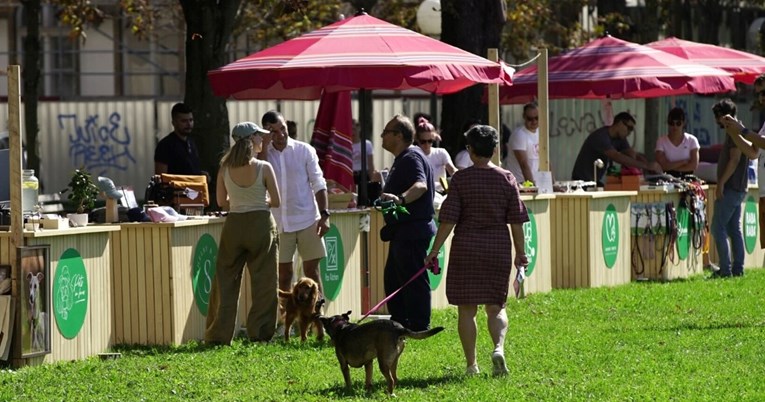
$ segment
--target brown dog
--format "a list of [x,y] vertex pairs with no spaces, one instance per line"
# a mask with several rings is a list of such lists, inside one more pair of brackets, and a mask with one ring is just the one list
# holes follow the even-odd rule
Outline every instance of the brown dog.
[[292,324],[296,320],[298,321],[300,330],[301,342],[306,340],[309,327],[313,323],[317,333],[317,340],[323,340],[324,332],[320,321],[318,320],[317,315],[320,311],[320,305],[317,305],[319,297],[319,288],[317,283],[313,280],[306,277],[301,277],[293,286],[290,292],[278,290],[278,293],[285,316],[284,327],[285,341],[289,341],[289,335]]
[[337,357],[348,389],[352,388],[349,366],[356,368],[364,366],[366,375],[365,387],[367,391],[371,391],[373,359],[377,358],[380,369],[387,382],[388,394],[393,395],[393,390],[397,381],[397,365],[404,348],[406,338],[425,339],[442,331],[444,327],[438,327],[425,331],[415,332],[405,328],[397,322],[390,320],[376,320],[361,325],[350,323],[349,319],[351,310],[345,314],[326,317],[319,317],[326,331],[333,340]]

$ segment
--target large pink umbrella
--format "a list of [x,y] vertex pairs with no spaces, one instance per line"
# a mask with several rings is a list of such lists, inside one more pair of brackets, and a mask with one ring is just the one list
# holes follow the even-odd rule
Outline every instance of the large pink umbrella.
[[[612,98],[645,98],[696,93],[706,94],[735,91],[735,84],[731,74],[721,70],[695,63],[656,49],[622,40],[609,36],[605,36],[564,54],[550,58],[548,79],[550,99],[574,98],[587,99]],[[537,67],[533,66],[514,74],[512,87],[500,87],[500,103],[520,103],[533,99],[537,93]]]
[[757,76],[765,72],[765,57],[729,48],[679,39],[675,37],[670,37],[662,40],[646,44],[646,46],[664,51],[690,61],[730,72],[736,81],[751,85]]
[[363,89],[386,89],[399,90],[416,88],[439,94],[453,93],[479,83],[510,84],[513,69],[506,69],[500,64],[407,29],[389,23],[363,13],[343,20],[245,57],[207,73],[215,95],[237,99],[319,99],[323,90],[333,92]]

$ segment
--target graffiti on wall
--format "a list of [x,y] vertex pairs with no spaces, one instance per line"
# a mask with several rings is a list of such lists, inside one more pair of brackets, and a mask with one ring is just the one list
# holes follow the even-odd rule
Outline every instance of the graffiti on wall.
[[131,137],[129,128],[121,124],[122,118],[118,112],[112,112],[105,121],[99,119],[99,114],[91,114],[82,118],[76,114],[58,114],[57,121],[62,133],[68,136],[70,160],[74,166],[83,166],[93,174],[104,175],[113,170],[125,171],[136,164],[136,160],[130,152]]

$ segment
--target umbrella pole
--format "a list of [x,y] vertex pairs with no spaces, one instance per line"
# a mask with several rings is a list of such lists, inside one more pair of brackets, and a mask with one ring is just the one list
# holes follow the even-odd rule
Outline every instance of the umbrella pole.
[[[488,111],[489,125],[495,128],[495,129],[499,135],[499,139],[496,150],[492,158],[492,162],[497,166],[501,165],[500,157],[501,155],[501,151],[500,147],[502,146],[501,139],[500,117],[499,106],[499,88],[498,84],[489,84],[488,93],[488,103],[489,109]],[[488,59],[494,62],[498,62],[498,49],[494,48],[490,48],[488,51]]]
[[367,206],[372,203],[368,199],[368,174],[366,142],[370,138],[372,109],[371,100],[371,92],[363,88],[358,90],[359,104],[360,142],[361,159],[359,184],[357,192],[359,206]]
[[539,147],[540,171],[550,171],[549,156],[549,103],[548,80],[548,56],[547,49],[543,48],[540,52],[540,56],[537,61],[538,67],[538,92],[537,96],[538,100],[539,116],[539,134],[540,138]]

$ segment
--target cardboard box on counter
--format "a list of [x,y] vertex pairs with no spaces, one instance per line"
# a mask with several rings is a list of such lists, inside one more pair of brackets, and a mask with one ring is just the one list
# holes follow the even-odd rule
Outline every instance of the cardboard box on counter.
[[59,218],[51,217],[43,217],[40,221],[41,225],[43,229],[64,229],[69,228],[69,221],[67,218],[57,217]]
[[629,175],[627,176],[622,176],[621,178],[622,190],[629,191],[639,191],[640,187],[643,183],[643,175]]

